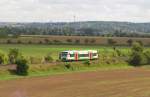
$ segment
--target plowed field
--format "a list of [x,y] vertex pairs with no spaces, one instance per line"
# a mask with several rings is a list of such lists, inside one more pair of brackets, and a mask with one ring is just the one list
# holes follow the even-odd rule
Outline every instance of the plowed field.
[[145,69],[138,68],[134,69],[126,70],[121,70],[101,71],[94,72],[78,73],[66,74],[49,76],[47,77],[42,77],[26,78],[13,80],[5,81],[0,81],[0,97],[150,97],[150,69]]

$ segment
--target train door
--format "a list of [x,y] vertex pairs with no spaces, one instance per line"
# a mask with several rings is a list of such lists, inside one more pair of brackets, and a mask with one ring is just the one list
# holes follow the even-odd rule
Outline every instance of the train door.
[[91,61],[93,54],[92,52],[89,52],[89,57]]
[[78,52],[75,52],[75,60],[78,61]]

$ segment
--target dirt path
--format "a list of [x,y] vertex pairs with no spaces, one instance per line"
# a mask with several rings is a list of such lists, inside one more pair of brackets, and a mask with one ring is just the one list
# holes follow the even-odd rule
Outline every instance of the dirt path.
[[81,73],[68,74],[45,77],[30,78],[13,80],[7,81],[0,81],[0,97],[150,97],[150,70],[148,69],[141,69],[137,68],[139,69],[126,70],[106,71],[93,72]]

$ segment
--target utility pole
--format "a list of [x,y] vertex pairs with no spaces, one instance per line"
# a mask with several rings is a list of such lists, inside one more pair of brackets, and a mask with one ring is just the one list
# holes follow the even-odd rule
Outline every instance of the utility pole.
[[73,16],[74,22],[75,24],[76,21],[76,16],[75,15]]
[[[75,15],[73,16],[74,22],[73,20],[74,26],[76,21],[76,16]],[[75,25],[74,31],[76,34],[76,27]]]

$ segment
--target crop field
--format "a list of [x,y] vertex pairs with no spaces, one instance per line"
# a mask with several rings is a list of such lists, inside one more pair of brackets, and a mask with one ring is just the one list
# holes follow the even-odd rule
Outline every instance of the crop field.
[[[124,58],[125,58],[131,54],[131,47],[121,46],[116,46],[115,51],[113,46],[86,45],[58,45],[28,44],[0,44],[0,50],[4,51],[7,55],[10,49],[15,48],[19,49],[22,54],[26,57],[32,57],[30,56],[39,57],[43,57],[50,53],[53,58],[55,59],[55,62],[49,63],[47,64],[43,63],[33,64],[29,64],[30,67],[28,71],[29,72],[28,76],[19,76],[12,73],[10,68],[14,68],[15,65],[8,65],[0,66],[0,97],[150,97],[150,77],[149,79],[150,74],[150,70],[148,66],[142,67],[136,67],[132,66],[126,62]],[[98,60],[90,61],[90,65],[88,65],[83,62],[69,62],[69,68],[66,67],[67,62],[62,62],[56,61],[58,59],[59,52],[66,50],[88,50],[90,49],[98,50],[100,56]],[[118,49],[122,55],[118,57],[119,56],[114,55]],[[150,50],[150,47],[145,47],[144,50]]]
[[[29,60],[30,69],[29,70],[29,76],[41,76],[55,74],[60,74],[70,72],[74,72],[91,71],[108,69],[122,69],[128,68],[132,67],[130,66],[123,61],[119,59],[120,60],[116,59],[111,59],[109,58],[112,57],[114,51],[113,47],[100,46],[96,45],[56,45],[43,45],[27,44],[29,45],[21,44],[0,44],[0,50],[1,50],[7,54],[8,54],[9,50],[15,48],[19,49],[19,50],[22,54],[24,56]],[[57,61],[59,57],[59,52],[66,50],[89,50],[91,49],[98,50],[100,55],[104,56],[108,55],[110,54],[111,56],[109,57],[105,57],[104,59],[100,56],[100,58],[102,59],[91,62],[92,65],[89,67],[83,65],[86,63],[82,62],[74,62],[68,63],[74,66],[69,69],[68,71],[65,66],[66,62],[61,62]],[[0,76],[1,76],[0,80],[7,79],[15,78],[19,76],[9,75],[12,73],[8,71],[8,70],[13,67],[5,65],[7,66],[0,66]],[[51,56],[54,59],[52,63],[46,63],[47,65],[43,65],[45,64],[42,60],[49,52]],[[116,47],[117,50],[118,48],[121,52],[121,53],[126,55],[127,54],[130,52],[130,48],[128,47]],[[30,58],[34,56],[34,60]],[[54,65],[59,65],[57,66],[51,67]],[[108,64],[110,65],[107,65]]]
[[[100,46],[96,45],[91,45],[93,46],[89,45],[39,45],[27,44],[29,45],[21,44],[0,44],[0,50],[2,50],[6,53],[8,53],[10,49],[14,48],[18,48],[24,56],[29,57],[29,56],[42,57],[50,53],[54,59],[58,59],[59,52],[66,50],[92,50],[90,49],[94,50],[98,50],[101,53],[111,53],[113,51],[113,47]],[[118,49],[122,51],[122,53],[126,53],[130,52],[130,51],[129,47],[117,47]]]
[[90,45],[88,44],[93,45],[93,44],[96,45],[111,45],[108,42],[109,39],[113,40],[115,43],[115,45],[125,45],[125,46],[129,45],[129,40],[133,42],[138,41],[142,42],[143,44],[149,46],[150,44],[150,39],[148,38],[136,38],[130,37],[132,38],[128,37],[106,37],[90,36],[59,36],[49,35],[51,36],[45,35],[23,35],[17,38],[0,38],[0,44],[81,44],[79,45],[83,44]]
[[139,68],[134,69],[122,70],[116,70],[102,71],[90,72],[78,73],[66,74],[56,75],[45,77],[28,78],[22,79],[13,80],[5,81],[0,81],[0,97],[150,97],[150,80],[149,75],[150,77],[150,71],[149,69]]

